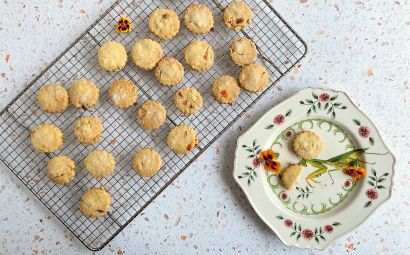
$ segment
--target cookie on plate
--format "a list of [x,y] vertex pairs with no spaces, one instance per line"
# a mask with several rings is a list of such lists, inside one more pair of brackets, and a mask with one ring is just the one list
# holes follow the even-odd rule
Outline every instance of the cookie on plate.
[[39,125],[31,131],[31,143],[38,151],[46,153],[50,153],[55,151],[62,146],[64,141],[63,134],[59,128],[53,125],[44,123]]
[[159,82],[163,85],[167,86],[171,86],[175,85],[179,83],[183,80],[184,76],[184,69],[182,65],[177,59],[169,57],[164,57],[158,64],[155,71],[155,75]]
[[155,10],[150,14],[149,21],[149,28],[152,33],[160,38],[164,40],[168,40],[174,37],[178,32],[180,28],[180,23],[179,18],[175,11],[167,9],[162,9],[160,8]]
[[213,29],[214,25],[214,20],[212,12],[206,5],[198,3],[194,3],[194,4],[189,5],[185,12],[184,17],[184,21],[187,28],[190,31],[197,34],[204,34],[211,31]]
[[250,24],[252,16],[252,11],[250,7],[245,2],[241,1],[236,1],[231,3],[224,9],[223,16],[223,21],[226,26],[227,27],[236,30],[242,29],[246,27]]
[[155,150],[151,148],[145,148],[136,153],[136,154],[133,160],[133,169],[141,176],[145,177],[149,177],[154,175],[158,172],[162,165],[162,160],[160,154]]
[[127,62],[127,53],[125,48],[121,43],[114,41],[110,41],[103,44],[98,51],[98,62],[101,67],[105,70],[111,72],[115,72],[119,71],[124,68]]
[[203,102],[203,100],[201,95],[195,88],[191,88],[185,87],[178,90],[175,96],[175,105],[182,113],[187,114],[191,114],[198,111],[202,108]]
[[49,85],[44,85],[39,91],[37,98],[41,109],[45,112],[51,113],[55,113],[62,112],[66,110],[68,106],[68,94],[66,90],[63,86],[56,84],[47,84]]
[[317,158],[323,149],[323,144],[319,136],[314,133],[315,132],[307,131],[301,131],[296,134],[292,142],[293,149],[295,153],[299,156],[304,159],[313,159]]
[[168,145],[175,153],[180,154],[186,154],[193,150],[192,149],[198,145],[198,140],[197,135],[194,129],[193,129],[187,125],[178,125],[169,132],[167,139],[167,143]]
[[100,118],[93,116],[83,116],[78,119],[75,125],[74,134],[77,139],[83,144],[89,145],[90,144],[94,144],[98,142],[101,138],[102,136],[103,126],[101,121]]
[[95,83],[92,82],[88,80],[78,80],[73,83],[69,90],[69,96],[71,104],[72,104],[77,108],[81,108],[86,110],[92,108],[97,104],[99,97],[99,90]]
[[225,75],[220,77],[215,80],[212,86],[212,94],[215,99],[219,102],[223,104],[232,104],[238,97],[240,93],[240,88],[237,81],[234,77],[227,75]]
[[239,75],[239,83],[241,87],[249,91],[250,92],[255,92],[262,91],[267,85],[269,81],[269,76],[268,72],[265,67],[259,64],[251,64],[251,65],[244,67],[241,71]]
[[163,57],[163,49],[159,43],[150,39],[143,39],[136,42],[133,47],[131,53],[131,57],[135,65],[142,69],[147,70],[152,70]]
[[128,80],[126,80],[120,79],[113,82],[108,91],[108,94],[110,99],[114,104],[116,106],[120,108],[127,108],[135,104],[137,100],[137,98],[138,90],[134,83]]
[[90,189],[84,193],[80,201],[80,210],[86,217],[93,218],[97,218],[105,215],[108,211],[111,205],[111,197],[109,193],[102,187],[95,188]]
[[211,46],[207,43],[203,41],[195,40],[188,45],[185,50],[184,53],[185,60],[188,66],[192,69],[196,71],[201,72],[205,71],[209,69],[213,66],[214,62],[214,52]]
[[66,185],[74,179],[76,172],[75,162],[70,158],[66,156],[61,155],[53,158],[48,161],[47,166],[47,174],[51,181],[52,180],[54,183],[59,184]]
[[105,150],[95,150],[91,152],[90,152],[85,159],[84,165],[86,170],[94,177],[97,178],[102,178],[109,175],[113,173],[115,169],[115,157],[109,152]]
[[138,109],[137,115],[137,119],[138,119],[140,124],[144,129],[149,130],[157,129],[161,127],[165,121],[166,119],[166,110],[164,106],[160,103],[155,101],[147,101]]
[[291,164],[280,173],[280,177],[282,185],[287,189],[290,190],[294,188],[299,180],[303,170],[303,166],[302,166],[298,164]]
[[232,60],[236,65],[240,66],[244,66],[249,65],[255,62],[257,55],[257,49],[255,43],[251,40],[247,38],[240,38],[233,41],[233,42],[230,46],[230,52],[229,52]]

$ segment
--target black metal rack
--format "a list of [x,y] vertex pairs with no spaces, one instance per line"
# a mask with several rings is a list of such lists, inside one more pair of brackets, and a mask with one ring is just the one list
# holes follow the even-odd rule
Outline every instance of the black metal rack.
[[[223,8],[231,1],[219,0],[210,0],[202,1],[213,10],[215,19],[215,30],[203,36],[193,35],[181,23],[181,30],[173,40],[160,42],[166,55],[176,57],[183,63],[183,49],[193,39],[203,39],[213,46],[215,53],[215,66],[205,73],[199,74],[187,69],[183,83],[173,87],[160,86],[151,72],[139,70],[130,63],[120,72],[113,74],[103,71],[98,65],[96,56],[99,46],[104,42],[110,40],[120,41],[129,51],[137,39],[146,38],[156,39],[148,30],[147,20],[150,13],[159,6],[176,10],[182,20],[184,10],[192,1],[150,0],[146,1],[122,0],[115,3],[66,49],[15,98],[1,111],[0,134],[1,139],[0,158],[4,163],[53,214],[90,250],[100,250],[107,244],[205,150],[276,83],[280,79],[306,55],[306,44],[271,6],[267,0],[258,1],[252,0],[246,1],[255,12],[250,27],[238,32],[226,29],[221,21]],[[243,91],[233,106],[221,105],[212,98],[210,87],[214,79],[223,74],[237,75],[240,69],[231,62],[228,52],[232,40],[243,35],[255,40],[259,52],[258,61],[266,66],[270,73],[271,83],[266,90],[260,93],[250,93]],[[89,111],[77,110],[72,107],[60,114],[46,114],[41,111],[36,102],[36,93],[42,85],[53,82],[63,84],[68,88],[74,80],[85,78],[96,82],[100,89],[100,100],[97,107]],[[79,212],[79,199],[89,187],[104,185],[112,197],[112,206],[107,216],[96,219],[88,219]],[[63,147],[55,153],[45,154],[36,152],[30,144],[30,130],[43,122],[55,124],[65,133],[65,142]],[[116,157],[117,166],[114,174],[101,180],[93,179],[82,170],[84,158],[92,149],[102,148],[112,152]],[[171,128],[182,123],[187,124],[197,129],[200,145],[188,155],[177,155],[166,146],[166,136]],[[113,81],[121,78],[130,79],[139,87],[139,96],[137,105],[126,110],[117,109],[108,102],[106,90]],[[96,145],[86,146],[80,144],[73,136],[73,124],[81,115],[96,115],[102,118],[104,126],[103,141]],[[149,99],[161,101],[166,107],[168,117],[166,123],[161,129],[154,131],[145,131],[135,122],[137,107]],[[56,185],[48,179],[45,169],[48,160],[59,153],[70,156],[77,163],[77,175],[73,182],[66,186]],[[132,156],[140,149],[146,146],[153,147],[162,154],[164,165],[157,175],[144,179],[135,174],[131,167]],[[174,107],[172,100],[174,94],[181,86],[194,86],[201,92],[205,103],[200,113],[188,117],[183,115]],[[135,28],[130,34],[117,34],[113,28],[120,16],[130,17]]]

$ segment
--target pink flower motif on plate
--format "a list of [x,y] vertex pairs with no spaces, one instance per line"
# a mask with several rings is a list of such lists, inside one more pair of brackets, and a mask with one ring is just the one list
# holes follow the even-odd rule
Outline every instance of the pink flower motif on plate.
[[329,102],[330,98],[330,95],[326,93],[323,93],[319,95],[319,99],[321,103],[325,103]]
[[284,220],[284,224],[286,227],[290,227],[289,228],[293,226],[293,221],[290,219],[286,219]]
[[377,190],[373,188],[369,188],[366,192],[367,197],[371,200],[376,200],[378,198],[378,194]]
[[285,139],[290,139],[288,138],[292,137],[293,133],[293,131],[291,130],[287,130],[285,133]]
[[362,127],[359,127],[358,131],[360,136],[364,138],[368,138],[370,134],[370,130],[369,128],[365,126],[360,126]]
[[252,162],[254,168],[258,168],[259,167],[261,162],[259,158],[257,157],[255,157]]
[[344,182],[344,187],[347,188],[347,189],[351,187],[352,183],[353,182],[349,179]]
[[273,120],[274,124],[278,125],[282,125],[283,124],[285,120],[285,116],[281,114],[277,115],[276,115]]
[[334,228],[332,225],[326,225],[324,226],[324,230],[326,233],[330,233],[329,234],[333,232]]
[[314,236],[314,232],[312,230],[308,229],[303,229],[301,232],[301,236],[306,240],[311,240]]

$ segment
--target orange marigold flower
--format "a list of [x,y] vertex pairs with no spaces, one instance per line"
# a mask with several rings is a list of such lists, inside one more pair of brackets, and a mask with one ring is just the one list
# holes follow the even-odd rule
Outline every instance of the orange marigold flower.
[[263,150],[265,151],[260,152],[260,158],[264,161],[271,161],[275,160],[275,155],[273,151],[274,150],[269,149],[267,150]]
[[269,171],[275,174],[279,174],[281,168],[281,164],[277,161],[273,160],[274,161],[265,161],[264,163],[264,167],[265,171]]
[[352,179],[356,180],[356,181],[360,179],[364,176],[366,175],[366,170],[364,168],[357,166],[350,166],[344,169],[343,168],[343,173],[348,175],[352,177]]
[[121,17],[118,22],[119,23],[115,26],[115,30],[119,33],[126,33],[130,32],[133,28],[129,18],[125,17]]

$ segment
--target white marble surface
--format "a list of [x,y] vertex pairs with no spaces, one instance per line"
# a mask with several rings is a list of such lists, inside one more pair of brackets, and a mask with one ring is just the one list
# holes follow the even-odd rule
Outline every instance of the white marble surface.
[[[410,5],[403,0],[389,1],[355,1],[273,0],[272,4],[308,43],[309,51],[300,68],[296,68],[285,78],[236,124],[214,144],[117,237],[99,254],[203,254],[208,252],[217,254],[406,254],[410,248],[410,194],[409,185],[410,149],[409,145],[410,117],[410,83]],[[231,173],[236,138],[267,110],[296,91],[307,86],[317,86],[344,90],[350,93],[353,99],[371,118],[379,128],[386,142],[397,158],[395,181],[392,199],[378,210],[359,228],[335,242],[323,251],[289,248],[283,245],[255,214],[232,178]],[[112,4],[113,0],[67,0],[49,1],[45,0],[27,1],[0,0],[0,108],[4,107],[23,87],[51,61],[106,8]],[[5,167],[0,166],[0,254],[86,254],[90,253],[57,221]]]

